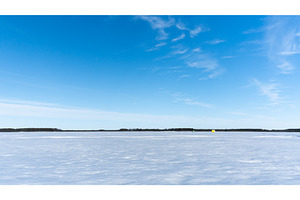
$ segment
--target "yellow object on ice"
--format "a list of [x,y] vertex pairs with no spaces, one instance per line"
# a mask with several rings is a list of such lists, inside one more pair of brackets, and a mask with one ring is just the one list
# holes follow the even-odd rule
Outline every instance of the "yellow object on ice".
[[215,133],[215,130],[212,130],[212,133]]

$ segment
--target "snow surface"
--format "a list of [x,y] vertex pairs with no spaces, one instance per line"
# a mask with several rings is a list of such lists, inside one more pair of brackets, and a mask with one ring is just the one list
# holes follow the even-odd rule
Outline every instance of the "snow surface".
[[215,184],[230,185],[253,184],[257,185],[290,184],[300,184],[300,133],[274,133],[246,132],[218,132],[214,133],[206,132],[80,132],[51,132],[27,133],[21,132],[17,133],[0,133],[0,185],[32,184],[47,185],[60,185],[71,184],[90,185],[94,184],[115,185],[127,184],[134,185],[163,185],[167,184],[194,185],[210,185]]

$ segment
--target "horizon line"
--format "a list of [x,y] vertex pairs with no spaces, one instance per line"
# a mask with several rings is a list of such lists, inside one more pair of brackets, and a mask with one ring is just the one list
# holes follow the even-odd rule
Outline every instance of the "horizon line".
[[216,131],[232,131],[249,132],[253,131],[258,132],[294,132],[300,132],[300,128],[296,128],[274,129],[252,128],[219,128],[215,129],[203,128],[131,128],[109,129],[70,129],[48,128],[0,128],[0,132],[81,132],[106,132],[104,131],[111,132],[116,131],[116,132],[137,131],[203,131],[203,132],[215,130]]

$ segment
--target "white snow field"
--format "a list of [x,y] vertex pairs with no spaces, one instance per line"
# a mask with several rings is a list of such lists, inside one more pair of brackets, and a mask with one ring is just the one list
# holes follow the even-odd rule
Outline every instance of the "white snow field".
[[300,184],[300,133],[227,132],[219,132],[213,133],[205,132],[79,132],[21,132],[17,133],[0,133],[0,185],[17,185],[21,184],[40,185],[124,185],[163,185],[167,184],[184,185],[249,185]]

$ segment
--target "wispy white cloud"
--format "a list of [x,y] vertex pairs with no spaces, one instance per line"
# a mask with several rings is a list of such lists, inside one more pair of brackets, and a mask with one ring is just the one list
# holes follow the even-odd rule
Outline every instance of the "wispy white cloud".
[[274,28],[279,24],[275,23],[273,24],[272,24],[265,26],[257,28],[250,29],[243,32],[243,34],[248,34],[257,33],[264,32],[270,30]]
[[280,99],[279,95],[280,91],[278,88],[279,85],[275,83],[263,83],[257,80],[258,79],[253,79],[253,84],[258,88],[261,95],[267,96],[270,101],[274,104],[278,104]]
[[168,39],[168,33],[166,33],[165,29],[170,27],[174,25],[175,25],[175,19],[171,17],[168,18],[168,20],[164,19],[160,17],[154,16],[140,16],[140,19],[147,21],[151,25],[152,29],[157,30],[158,30],[158,36],[155,38],[158,40],[164,40]]
[[176,26],[179,30],[188,31],[190,35],[191,38],[193,38],[197,36],[200,32],[205,32],[210,30],[211,29],[198,25],[193,29],[188,28],[184,23],[180,21],[180,22],[177,23]]
[[206,76],[204,77],[199,78],[199,80],[206,80],[215,78],[220,75],[224,72],[224,69],[218,69],[216,70],[215,70]]
[[300,51],[287,51],[285,52],[281,52],[278,54],[283,55],[289,55],[300,54]]
[[280,69],[281,73],[284,74],[291,74],[293,69],[295,68],[289,63],[290,62],[285,61],[284,62],[278,65],[277,68]]
[[[155,16],[140,16],[136,18],[138,18],[148,22],[152,28],[153,30],[157,30],[158,34],[156,38],[156,40],[160,40],[159,41],[168,39],[169,38],[169,34],[167,33],[165,29],[169,28],[175,25],[179,30],[184,31],[188,31],[191,38],[195,37],[201,32],[209,31],[209,28],[204,27],[199,25],[196,25],[194,29],[190,29],[182,22],[180,20],[176,23],[175,19],[171,17],[166,18]],[[181,33],[181,35],[177,37],[172,39],[172,42],[176,42],[176,41],[184,39],[186,35],[185,33]],[[147,51],[151,51],[158,50],[160,46],[155,46],[155,47],[145,50]],[[214,43],[216,44],[222,42],[224,42],[220,40],[212,41],[212,45]],[[170,55],[165,56],[160,58],[155,59],[159,60],[170,57]],[[182,53],[180,52],[185,52],[185,50],[176,51],[180,54]],[[193,50],[196,51],[200,51],[199,47],[198,49]],[[162,43],[160,43],[164,45],[166,44]]]
[[259,40],[246,40],[248,41],[244,41],[239,44],[241,45],[256,44],[264,44],[265,41]]
[[159,49],[154,47],[146,50],[144,50],[148,52],[157,50]]
[[156,40],[164,40],[168,39],[169,34],[164,31],[166,30],[162,29],[159,29],[158,32],[159,33],[157,37],[156,36]]
[[188,50],[188,48],[184,49],[181,50],[179,49],[171,52],[171,54],[175,55],[182,54],[186,53]]
[[181,75],[180,78],[192,77],[191,76],[191,75]]
[[[15,121],[9,125],[12,127],[24,127],[24,121],[26,121],[25,126],[38,127],[53,127],[70,129],[71,128],[80,129],[84,128],[89,130],[92,126],[94,129],[101,128],[121,128],[125,127],[132,128],[157,128],[180,127],[196,127],[207,128],[208,125],[216,125],[211,123],[211,121],[218,121],[222,126],[228,124],[228,119],[223,119],[211,118],[177,115],[159,115],[143,114],[125,113],[105,111],[85,108],[77,108],[65,106],[53,106],[57,104],[41,102],[17,101],[4,100],[0,100],[0,116],[2,119],[6,117],[15,117]],[[205,107],[210,107],[213,105],[186,99],[177,99],[182,103],[186,103],[187,105]],[[37,119],[43,120],[43,124],[37,124]],[[5,127],[8,125],[0,121],[0,126]],[[78,122],[78,119],[82,125],[74,124],[74,122]],[[62,119],[64,123],[61,123]],[[64,125],[66,123],[69,125]]]
[[176,42],[177,41],[185,38],[185,34],[183,32],[181,35],[176,38],[172,39],[172,42]]
[[205,54],[202,54],[194,56],[192,58],[188,58],[187,65],[192,68],[204,69],[206,71],[211,71],[215,69],[218,65],[218,64],[217,60],[213,59],[209,56]]
[[177,45],[175,45],[170,48],[174,49],[171,51],[166,55],[156,58],[155,61],[161,60],[173,57],[180,55],[184,55],[189,49],[184,46],[185,45],[179,44]]
[[[202,76],[199,80],[211,79],[216,77],[223,73],[224,70],[221,70],[218,64],[218,60],[212,56],[210,56],[206,53],[202,52],[201,48],[199,47],[192,49],[191,50],[181,43],[171,46],[171,51],[165,55],[157,58],[153,61],[158,61],[164,59],[176,58],[182,60],[185,64],[185,68],[192,68],[199,71]],[[186,33],[182,32],[187,31],[191,38],[195,37],[202,32],[209,31],[209,29],[203,26],[196,25],[194,29],[188,28],[184,23],[178,20],[175,25],[175,21],[173,18],[169,18],[169,20],[162,19],[161,17],[156,17],[142,16],[141,18],[147,21],[151,24],[152,28],[159,30],[163,32],[166,28],[176,25],[176,28],[182,31],[181,35],[177,36],[178,37],[172,39],[172,42],[176,42],[186,37]],[[218,44],[224,42],[224,40],[218,40],[207,41],[208,44]],[[153,51],[159,49],[160,45],[156,45],[156,46],[152,48],[146,51]],[[164,43],[160,43],[161,46],[166,44]],[[165,36],[161,32],[160,36]]]
[[179,79],[190,77],[193,75],[185,74],[180,76],[179,75]]
[[169,54],[159,57],[155,58],[154,61],[158,61],[170,58],[173,56],[171,53],[167,53]]
[[183,67],[181,66],[171,66],[173,67],[168,67],[168,69],[179,69]]
[[26,101],[18,100],[4,99],[0,99],[0,103],[6,103],[13,104],[26,105],[35,106],[52,107],[62,107],[62,105],[53,103],[49,103],[34,101]]
[[224,72],[224,69],[219,66],[218,61],[218,60],[208,54],[203,54],[195,53],[194,51],[194,55],[188,56],[190,57],[185,58],[185,61],[188,67],[201,70],[201,74],[204,74],[204,76],[200,77],[199,80],[206,80],[215,78],[220,75]]
[[193,76],[191,75],[185,74],[180,76],[179,76],[177,80],[179,80],[187,78]]
[[248,30],[243,32],[244,34],[259,33],[263,34],[262,40],[243,41],[240,45],[259,45],[263,51],[263,55],[266,55],[278,70],[282,74],[291,74],[294,72],[295,66],[290,57],[300,54],[300,39],[298,35],[300,31],[300,16],[269,16],[264,19],[265,25],[259,28],[253,29]]
[[239,51],[245,53],[249,55],[264,56],[264,57],[267,56],[266,40],[263,37],[255,40],[247,40],[239,43],[238,45],[240,46]]
[[180,22],[179,21],[176,25],[176,27],[180,30],[189,30],[184,23]]
[[177,99],[176,97],[174,101],[176,102],[180,102],[186,104],[186,105],[197,106],[209,108],[215,107],[211,104],[205,103],[193,100],[193,99],[188,98],[184,98],[178,97]]
[[198,25],[195,29],[191,30],[190,31],[190,37],[193,38],[197,36],[202,30],[203,29],[199,26]]
[[161,70],[163,68],[159,67],[156,66],[152,68],[151,71],[153,72]]
[[161,42],[163,43],[159,43],[155,45],[155,47],[159,47],[164,46],[168,43],[165,42]]
[[199,47],[192,50],[194,52],[201,52],[201,48]]
[[165,42],[160,43],[156,44],[153,48],[148,49],[145,51],[152,51],[157,50],[161,47],[166,45],[168,43]]
[[224,56],[220,58],[224,59],[230,59],[236,57],[234,56]]
[[153,29],[163,29],[168,28],[174,25],[175,23],[175,19],[171,17],[168,18],[168,20],[166,20],[160,17],[154,16],[140,16],[140,18],[150,23],[150,24]]
[[242,116],[249,118],[257,119],[257,118],[270,120],[274,120],[274,118],[268,116],[256,114],[249,114],[244,112],[236,111],[231,111],[233,112],[228,112],[228,114]]
[[58,118],[58,119],[65,118],[78,119],[76,118],[85,119],[91,119],[96,117],[101,118],[102,115],[104,119],[105,114],[116,114],[112,112],[98,111],[84,108],[79,108],[69,107],[52,104],[42,102],[20,101],[3,100],[3,98],[0,102],[0,115],[15,116],[35,117]]
[[120,121],[127,122],[137,122],[135,123],[151,121],[155,124],[161,120],[166,121],[174,120],[178,122],[182,120],[186,121],[183,116],[168,116],[154,115],[140,114],[124,113],[103,111],[84,108],[73,108],[46,106],[44,106],[49,104],[45,103],[34,103],[24,101],[20,102],[5,100],[0,100],[0,115],[3,116],[33,117],[51,118],[60,119],[69,119],[92,120],[100,120],[120,122]]
[[224,43],[226,41],[222,40],[216,39],[214,40],[204,42],[207,44],[214,45],[221,43]]
[[265,43],[268,54],[269,59],[274,62],[277,67],[282,74],[292,74],[295,67],[290,59],[290,57],[300,53],[300,39],[298,35],[300,31],[300,16],[271,16],[266,19],[266,27],[270,27],[265,30]]

